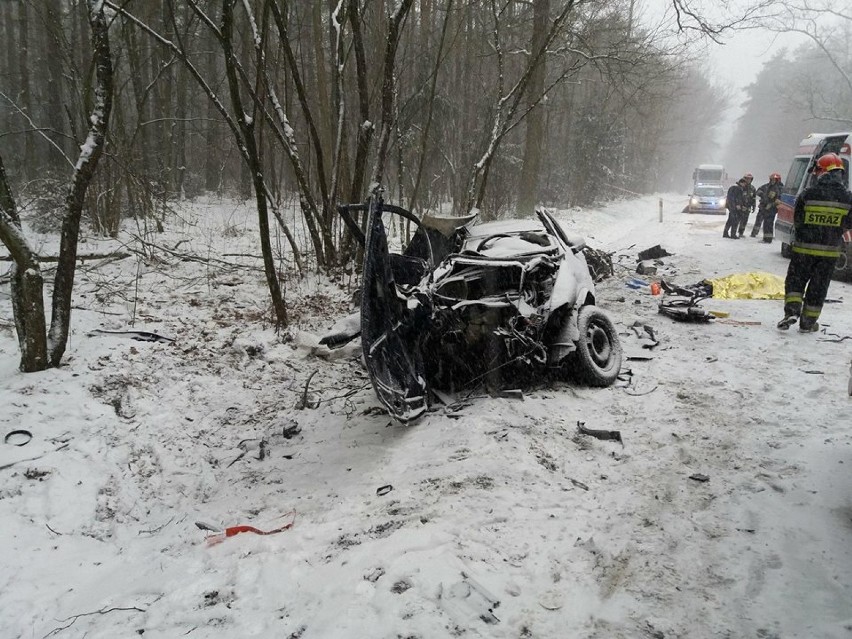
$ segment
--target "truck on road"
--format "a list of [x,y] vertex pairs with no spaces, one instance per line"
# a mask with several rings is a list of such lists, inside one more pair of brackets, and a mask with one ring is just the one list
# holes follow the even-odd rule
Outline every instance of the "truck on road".
[[711,164],[700,164],[693,170],[693,192],[695,192],[695,188],[700,185],[720,185],[725,186],[727,179],[727,174],[723,165]]

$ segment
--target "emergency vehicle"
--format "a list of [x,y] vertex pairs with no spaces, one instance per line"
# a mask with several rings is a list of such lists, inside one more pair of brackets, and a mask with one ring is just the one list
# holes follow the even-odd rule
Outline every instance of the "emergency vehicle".
[[[812,133],[802,140],[790,166],[778,205],[775,223],[775,236],[781,241],[781,254],[788,258],[792,256],[793,228],[793,214],[796,197],[817,179],[812,173],[816,160],[825,153],[833,152],[838,154],[842,160],[845,168],[845,187],[850,188],[850,158],[852,154],[852,132],[824,133]],[[847,232],[844,236],[843,251],[837,262],[834,277],[844,279],[852,279],[852,232]]]
[[696,186],[713,184],[720,185],[724,185],[727,180],[727,173],[722,165],[710,164],[701,164],[696,167],[693,172],[693,193]]

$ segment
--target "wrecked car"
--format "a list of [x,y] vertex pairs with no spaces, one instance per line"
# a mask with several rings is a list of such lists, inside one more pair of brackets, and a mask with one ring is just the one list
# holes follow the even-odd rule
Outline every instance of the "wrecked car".
[[[482,385],[491,390],[550,371],[596,386],[610,386],[619,374],[623,352],[612,320],[595,305],[595,287],[583,253],[584,239],[568,235],[549,212],[538,210],[534,219],[472,224],[475,215],[464,217],[417,217],[406,209],[385,203],[378,192],[365,203],[340,205],[337,210],[364,250],[360,321],[349,320],[350,331],[334,331],[320,341],[334,348],[360,334],[366,366],[378,399],[395,419],[407,423],[421,416],[434,400]],[[393,216],[411,223],[416,230],[404,252],[390,251],[387,230]]]

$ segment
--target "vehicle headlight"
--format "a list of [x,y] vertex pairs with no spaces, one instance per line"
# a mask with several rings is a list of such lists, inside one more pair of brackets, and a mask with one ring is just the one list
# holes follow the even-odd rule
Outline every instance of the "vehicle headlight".
[[697,198],[696,197],[692,197],[690,201],[691,206],[692,205],[696,205],[699,203]]
[[721,198],[719,201],[719,206],[720,206],[724,207],[726,204],[726,198]]

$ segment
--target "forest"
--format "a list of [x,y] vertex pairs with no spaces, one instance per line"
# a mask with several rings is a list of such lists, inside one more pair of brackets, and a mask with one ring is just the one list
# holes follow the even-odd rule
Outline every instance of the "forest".
[[[380,184],[387,199],[415,212],[480,213],[481,220],[530,215],[537,204],[571,207],[674,188],[686,167],[705,159],[727,104],[738,99],[711,80],[701,57],[730,28],[791,28],[790,5],[764,0],[712,22],[681,0],[662,3],[665,13],[650,20],[635,0],[592,2],[581,0],[416,0],[336,0],[309,2],[282,0],[38,0],[9,0],[0,4],[4,50],[0,58],[0,204],[0,236],[16,263],[10,276],[24,371],[58,365],[65,353],[79,230],[114,238],[127,219],[160,231],[174,202],[206,194],[250,200],[256,205],[265,275],[276,324],[289,323],[280,280],[350,264],[357,251],[335,211],[337,203],[362,201]],[[21,216],[34,228],[61,234],[50,323],[45,325],[39,255],[28,243]],[[748,108],[738,140],[760,137],[750,148],[757,149],[770,138],[752,120],[765,113],[764,96],[777,94],[776,69],[770,65],[748,92]],[[802,79],[845,90],[841,84],[813,72],[828,65],[799,54]],[[826,105],[783,98],[794,119]],[[821,34],[814,36],[815,59],[827,52]],[[789,138],[792,128],[778,122],[773,130]]]
[[[666,185],[665,149],[689,136],[697,147],[719,113],[723,99],[691,61],[686,47],[632,22],[629,2],[467,2],[428,0],[401,2],[392,14],[387,2],[224,2],[167,0],[163,2],[105,2],[114,72],[113,107],[103,164],[86,200],[87,215],[98,232],[114,234],[122,215],[155,215],[171,199],[212,191],[251,197],[251,170],[243,153],[248,133],[254,139],[271,207],[298,205],[316,232],[312,258],[333,264],[339,241],[328,227],[333,201],[361,201],[371,180],[383,182],[390,196],[418,211],[450,203],[456,211],[474,204],[495,217],[517,204],[527,210],[538,200],[580,205],[606,198],[621,188],[643,193]],[[67,173],[85,136],[95,82],[85,0],[12,1],[2,3],[5,55],[0,61],[3,89],[2,127],[7,170],[21,200],[38,199],[45,208]],[[231,88],[229,71],[238,77]]]

